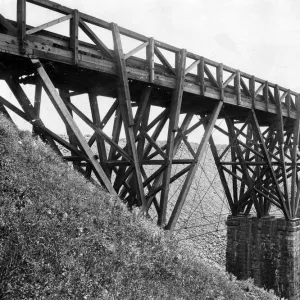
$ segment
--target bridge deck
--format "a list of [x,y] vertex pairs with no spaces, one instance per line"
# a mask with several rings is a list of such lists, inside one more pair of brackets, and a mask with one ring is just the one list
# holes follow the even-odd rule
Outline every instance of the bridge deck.
[[[45,62],[45,67],[56,87],[65,87],[77,93],[94,92],[99,95],[116,97],[117,93],[115,83],[117,69],[113,50],[84,42],[78,40],[78,51],[71,48],[71,38],[43,30],[32,33],[26,35],[25,53],[22,54],[20,41],[13,29],[9,30],[7,24],[0,17],[0,60],[3,69],[22,77],[23,83],[35,83],[35,77],[29,75],[33,74],[33,69],[28,57],[36,57]],[[187,57],[193,60],[192,66],[186,68],[181,113],[192,112],[205,113],[213,109],[216,100],[223,99],[224,103],[228,105],[227,113],[235,118],[243,120],[251,108],[256,108],[261,125],[271,123],[278,110],[275,97],[275,91],[276,85],[187,51]],[[138,49],[134,49],[126,58],[127,75],[130,82],[131,100],[138,103],[140,92],[145,85],[150,85],[154,87],[151,97],[151,104],[163,107],[168,107],[171,100],[172,91],[176,86],[175,70],[164,56],[160,50],[163,49],[176,55],[180,49],[144,36],[120,27],[120,33],[144,43]],[[292,119],[296,119],[297,111],[295,105],[297,93],[278,86],[279,93],[278,97],[281,103],[283,116]],[[74,10],[58,5],[54,5],[51,1],[32,0],[28,1],[64,14],[70,14]],[[84,14],[79,13],[81,20],[110,30],[111,24],[104,21]],[[151,42],[152,48],[146,60],[131,56],[134,52],[146,47],[147,53]],[[155,54],[160,59],[161,64],[154,63]],[[8,21],[12,26],[17,27],[16,22]],[[33,27],[27,26],[27,32]],[[4,73],[0,72],[0,80]],[[76,63],[73,59],[76,54]],[[191,70],[197,71],[191,74]]]

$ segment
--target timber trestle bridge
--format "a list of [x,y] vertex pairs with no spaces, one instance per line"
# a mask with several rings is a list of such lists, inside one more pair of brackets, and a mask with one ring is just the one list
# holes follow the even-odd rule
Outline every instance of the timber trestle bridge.
[[[300,198],[299,163],[300,100],[298,93],[193,53],[175,47],[80,12],[46,0],[17,0],[17,21],[5,19],[5,12],[0,11],[0,80],[4,80],[22,109],[0,95],[0,109],[8,118],[10,110],[32,124],[34,133],[38,135],[87,177],[99,181],[111,194],[119,197],[132,206],[139,206],[145,215],[151,210],[157,216],[158,225],[173,232],[190,189],[195,174],[208,145],[212,154],[230,211],[233,216],[247,215],[254,212],[258,218],[265,218],[275,207],[288,222],[297,219]],[[41,90],[45,91],[66,127],[68,139],[64,139],[46,126],[40,116]],[[60,13],[60,17],[47,23],[33,27],[28,24],[26,18],[26,7],[28,3]],[[76,106],[71,97],[88,94],[91,118]],[[170,185],[182,178],[181,189],[176,200],[171,207],[168,202]],[[93,135],[87,141],[74,119],[75,114],[93,130]],[[64,36],[49,31],[53,25],[69,22],[69,36]],[[212,134],[213,129],[225,136],[228,144],[219,151]],[[201,127],[204,132],[199,137],[197,148],[192,147],[188,139],[189,135]],[[109,48],[94,28],[98,27],[110,35],[113,47]],[[101,96],[112,98],[111,106],[105,114],[101,111]],[[31,102],[23,89],[24,84],[35,85],[35,94]],[[124,51],[123,38],[130,38],[136,45],[129,51]],[[180,159],[175,155],[182,144],[188,151],[188,156]],[[160,112],[150,121],[150,112],[155,107],[160,107]],[[159,142],[159,135],[164,129],[167,134],[166,143]],[[120,146],[121,129],[125,131],[126,143]],[[107,134],[106,125],[112,119],[114,124],[111,132]],[[90,39],[90,43],[81,41],[78,36],[83,33]],[[57,145],[67,148],[70,153],[64,156]],[[222,127],[216,124],[218,120],[224,120]],[[174,173],[174,166],[179,166],[178,171]],[[148,166],[155,166],[150,173]],[[96,145],[97,153],[91,148]]]
[[[59,152],[57,142],[72,152],[66,158],[89,177],[92,172],[111,194],[118,195],[133,205],[141,206],[146,213],[153,204],[158,215],[158,224],[172,230],[180,213],[198,165],[204,152],[205,146],[209,143],[232,214],[247,214],[253,206],[259,217],[268,215],[271,205],[277,206],[288,220],[296,217],[300,198],[298,174],[299,146],[299,94],[282,87],[203,57],[150,38],[50,1],[40,0],[17,0],[17,23],[0,16],[0,80],[4,79],[24,111],[19,110],[4,98],[0,98],[1,110],[6,113],[6,108],[10,109],[26,120],[32,123],[36,132]],[[63,139],[45,127],[39,116],[39,107],[42,87],[47,94],[67,127],[69,142]],[[60,13],[60,18],[36,27],[29,26],[26,21],[26,2]],[[184,174],[188,174],[171,215],[167,220],[167,208],[169,185]],[[92,121],[71,102],[71,97],[88,93],[92,116]],[[211,135],[213,127],[228,137],[228,145],[222,154],[217,152],[215,143]],[[73,113],[77,115],[93,129],[94,133],[90,140],[86,141],[72,117]],[[109,49],[89,26],[97,26],[110,32],[113,39],[114,49]],[[189,144],[188,135],[199,126],[206,129],[195,152]],[[104,96],[116,99],[105,116],[101,117],[96,96]],[[70,36],[63,36],[44,30],[62,22],[70,22]],[[181,143],[185,143],[192,155],[192,159],[175,160],[174,156]],[[138,46],[125,54],[122,48],[122,35],[140,42]],[[36,86],[35,102],[33,106],[22,88],[21,84],[32,84]],[[166,145],[159,145],[156,141],[164,126],[168,126]],[[149,123],[149,113],[152,106],[165,108],[153,121]],[[115,114],[112,136],[108,136],[104,130],[105,124]],[[126,147],[120,147],[118,143],[122,124],[126,134]],[[147,176],[144,170],[144,165],[159,165],[158,169],[152,174]],[[185,167],[171,178],[171,169],[173,164],[181,164]],[[95,43],[82,42],[78,39],[80,29]],[[225,118],[226,128],[216,127],[216,119]],[[135,56],[142,49],[146,49],[146,58],[142,59]],[[96,157],[90,147],[95,141],[98,149]],[[231,152],[229,161],[222,161],[227,150]],[[226,180],[225,173],[232,175],[231,187]],[[193,116],[200,118],[194,125],[190,126]],[[184,115],[183,121],[179,125],[179,115]],[[108,155],[104,144],[111,146]],[[137,109],[134,117],[133,110],[134,105]],[[166,59],[169,54],[173,61]],[[111,181],[113,172],[115,179]]]
[[[293,300],[300,296],[300,260],[300,241],[298,216],[300,195],[299,166],[300,100],[298,94],[290,90],[198,55],[175,47],[69,8],[47,0],[17,0],[16,21],[6,19],[4,11],[0,11],[0,83],[5,82],[18,103],[17,107],[0,93],[0,112],[11,119],[10,111],[32,124],[33,134],[37,135],[90,180],[98,181],[111,194],[120,198],[131,206],[139,206],[143,214],[157,218],[158,225],[173,233],[191,189],[196,172],[203,162],[209,145],[221,188],[228,205],[228,213],[227,270],[236,274],[240,278],[253,277],[258,284],[280,291]],[[42,90],[47,94],[65,126],[68,138],[64,138],[47,127],[41,118]],[[32,26],[26,18],[29,9],[32,5],[55,12],[59,17],[42,25]],[[62,35],[49,31],[53,25],[69,24],[68,35]],[[87,97],[90,117],[74,103],[82,96]],[[88,140],[81,131],[78,118],[94,131]],[[213,130],[226,138],[227,144],[219,148],[213,134]],[[261,261],[272,262],[267,270],[268,278],[264,278],[262,266],[254,264]],[[280,213],[282,219],[263,225],[273,212]],[[177,190],[176,199],[171,201],[170,190],[179,180],[181,184]],[[111,105],[104,114],[102,103],[104,97],[111,100]],[[199,131],[197,144],[192,144],[187,138]],[[25,85],[34,86],[35,92],[30,96],[25,93]],[[274,285],[267,283],[271,274],[275,275]],[[90,42],[79,40],[83,33]],[[123,130],[126,137],[125,142],[120,138]],[[153,118],[153,110],[159,108],[159,112]],[[177,155],[185,147],[184,157]],[[212,208],[215,199],[211,197],[209,204]],[[255,219],[249,219],[250,212],[255,215]],[[199,179],[197,189],[204,183]],[[107,35],[111,39],[110,46],[107,42]],[[196,203],[199,199],[195,197],[191,200]],[[128,51],[124,50],[128,45],[132,45]],[[131,41],[125,46],[124,39]]]

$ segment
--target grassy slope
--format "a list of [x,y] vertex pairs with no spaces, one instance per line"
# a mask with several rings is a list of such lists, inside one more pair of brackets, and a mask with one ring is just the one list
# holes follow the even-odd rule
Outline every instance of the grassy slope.
[[40,142],[32,139],[29,133],[18,131],[0,114],[0,295],[0,299],[220,299],[275,299],[274,296],[256,288],[249,282],[230,281],[226,275],[193,258],[192,254],[186,249],[177,247],[176,243],[166,243],[163,238],[163,233],[147,221],[139,218],[136,213],[128,213],[123,205],[89,183],[80,175],[75,172],[49,149]]

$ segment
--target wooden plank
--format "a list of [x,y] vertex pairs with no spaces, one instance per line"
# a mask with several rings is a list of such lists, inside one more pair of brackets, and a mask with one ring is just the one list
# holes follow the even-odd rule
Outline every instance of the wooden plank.
[[270,90],[270,86],[268,83],[268,95],[270,99],[271,104],[272,103],[275,104],[275,99],[273,94],[272,93],[271,88]]
[[242,78],[244,77],[240,77],[240,83],[243,90],[246,95],[247,96],[251,97],[251,95],[250,91],[245,83],[244,79]]
[[236,133],[230,142],[223,151],[220,156],[220,159],[224,158],[223,157],[226,153],[230,147],[231,147],[238,137],[243,131],[246,127],[247,126],[250,119],[250,117],[248,117],[246,121],[244,123],[240,130]]
[[186,131],[182,134],[187,135],[203,124],[206,122],[206,118],[201,118],[197,123],[191,126],[191,127],[186,130],[184,130]]
[[[191,164],[190,164],[177,173],[170,178],[170,184],[172,183],[189,171],[193,165]],[[154,183],[150,192],[147,194],[147,198],[151,198],[152,197],[159,192],[161,192],[163,189],[163,185],[156,186]],[[148,201],[149,203],[149,200]]]
[[32,63],[36,67],[37,71],[40,76],[43,86],[46,92],[62,119],[73,131],[81,147],[88,157],[90,162],[93,166],[94,172],[98,174],[103,182],[106,188],[112,195],[117,197],[117,195],[105,173],[94,156],[94,154],[88,145],[85,139],[77,125],[74,121],[67,108],[53,85],[51,81],[40,62],[36,59],[31,59]]
[[[266,82],[265,82],[261,84],[257,90],[255,90],[255,96],[256,96],[264,89]],[[256,80],[257,82],[257,77]]]
[[[70,144],[76,149],[77,149],[78,142],[71,128],[66,124],[65,123],[66,129]],[[65,89],[60,89],[59,92],[60,96],[65,103],[71,103],[71,100],[69,95],[69,91]],[[74,161],[73,164],[74,169],[78,170],[79,166],[78,162]],[[76,155],[76,151],[72,150],[71,153],[72,157]],[[70,114],[73,118],[73,114],[71,109],[69,107],[68,109]]]
[[232,73],[234,74],[231,74],[229,78],[223,83],[223,88],[225,89],[228,84],[236,77],[236,73]]
[[62,17],[46,23],[31,29],[27,30],[26,33],[28,35],[30,35],[39,31],[43,30],[52,26],[56,25],[65,21],[73,18],[73,16],[74,15],[70,14],[69,15]]
[[21,54],[25,54],[26,50],[26,0],[17,0],[17,20],[18,36],[20,44],[20,48],[19,50]]
[[[143,118],[145,111],[150,111],[149,101],[151,92],[152,91],[152,87],[148,86],[143,90],[140,102],[138,106],[134,120],[135,125],[134,128],[134,134],[136,135],[142,122],[145,123],[143,122]],[[147,124],[144,124],[143,130],[147,131],[148,119],[146,123]]]
[[[143,165],[166,165],[165,160],[158,160],[160,159],[155,160],[151,159],[153,160],[142,160],[141,163]],[[193,159],[173,159],[172,162],[173,165],[178,164],[182,165],[187,164],[191,164],[195,162],[195,160]]]
[[297,154],[299,150],[300,132],[300,95],[297,95],[295,100],[295,104],[297,109],[297,118],[294,122],[293,139],[293,146],[292,155],[291,159],[293,164],[292,169],[291,190],[291,203],[292,213],[291,217],[294,218],[297,216],[298,209],[299,205],[300,193],[299,194],[300,188],[300,182],[298,179],[298,187],[297,184],[297,166],[298,156]]
[[[38,117],[40,117],[40,111],[41,101],[42,89],[42,85],[39,83],[37,83],[35,87],[35,95],[34,104],[34,108]],[[32,131],[33,135],[38,135],[38,131],[37,133],[34,127],[33,127]]]
[[119,104],[118,105],[118,101],[117,98],[107,112],[101,123],[102,129],[104,128],[112,116],[113,114],[116,110]]
[[287,207],[286,204],[285,200],[280,189],[277,179],[271,164],[271,158],[270,160],[268,149],[267,149],[262,135],[261,134],[258,121],[256,115],[254,111],[253,112],[253,116],[256,132],[259,140],[263,149],[266,160],[267,160],[270,167],[269,168],[271,175],[271,177],[275,185],[277,195],[278,195],[284,216],[288,219],[290,219],[290,212]]
[[126,60],[127,59],[135,54],[149,45],[149,42],[146,42],[138,46],[132,50],[128,52],[128,53],[124,55],[124,59]]
[[197,60],[190,65],[190,66],[185,69],[185,76],[187,74],[197,66],[200,62],[200,60]]
[[[135,115],[134,122],[135,123],[134,130],[134,135],[136,136],[138,132],[138,131],[142,132],[146,130],[150,114],[150,110],[151,104],[150,106],[149,100],[152,89],[153,88],[148,86],[143,89],[140,101],[138,105],[138,108]],[[137,153],[139,161],[141,162],[143,158],[143,154],[145,143],[145,136],[141,133],[137,139],[138,143],[137,144]],[[130,177],[127,181],[130,179],[131,181],[130,185],[134,187],[134,190],[136,190],[136,186],[132,176],[132,173]],[[117,174],[122,174],[125,170],[123,169],[119,169]],[[130,196],[134,196],[133,192]],[[118,175],[116,179],[117,181],[119,176]],[[121,196],[122,194],[122,190],[120,194]],[[141,165],[141,169],[142,171],[142,167]],[[144,177],[143,173],[142,176]]]
[[[116,99],[113,104],[107,112],[103,119],[101,123],[101,129],[102,129],[106,126],[107,122],[108,122],[118,106],[118,103]],[[88,140],[88,145],[91,147],[95,141],[96,139],[96,135],[98,135],[94,132],[89,141]]]
[[[116,75],[116,68],[114,62],[107,60],[105,60],[82,54],[78,65],[81,67]],[[28,45],[28,51],[33,51],[34,54],[41,58],[57,60],[57,61],[71,64],[72,62],[71,52],[56,48],[50,50],[46,49],[42,50],[43,45],[39,44],[37,51],[31,42]],[[132,79],[139,80],[147,82],[148,71],[143,71],[139,68],[127,67],[128,71],[128,77]],[[156,74],[156,84],[170,88],[175,88],[175,80],[171,76]],[[190,73],[187,77],[188,81],[192,80],[190,84],[184,86],[184,90],[194,94],[199,95],[200,93],[198,84],[196,84],[197,76],[191,76]],[[211,87],[206,91],[206,96],[215,99],[219,99],[216,89],[206,80],[207,84]],[[1,41],[3,35],[0,33],[0,49],[7,49],[13,47],[14,51],[17,49],[17,42],[13,45],[14,42],[9,43],[10,46],[4,45]],[[247,97],[241,96],[243,97],[242,106],[249,109],[251,106]],[[224,103],[235,104],[233,98],[226,93]],[[262,106],[261,101],[257,100],[255,104],[259,110],[265,111],[265,107]],[[270,112],[274,114],[276,113],[276,108],[273,104],[270,108]],[[296,112],[291,109],[291,118],[296,119]],[[145,63],[141,61],[138,61],[139,66]],[[51,52],[53,51],[59,53],[59,55]],[[284,115],[288,114],[287,113],[285,108]],[[97,53],[96,49],[93,51]],[[59,42],[58,39],[55,40]],[[67,42],[62,42],[67,44]]]
[[204,66],[205,66],[204,62],[204,58],[202,56],[200,59],[200,62],[197,67],[197,76],[200,86],[200,95],[204,95],[205,91],[205,80],[204,75],[205,71]]
[[275,99],[278,111],[278,113],[276,117],[277,121],[277,130],[278,138],[277,136],[278,142],[279,152],[281,163],[281,169],[283,177],[284,192],[284,196],[287,202],[287,206],[292,215],[292,209],[291,204],[289,200],[288,185],[286,170],[285,160],[284,147],[284,123],[282,112],[282,105],[280,101],[280,98],[279,89],[278,85],[275,85],[274,92]]
[[154,83],[155,74],[154,59],[154,40],[153,38],[149,38],[149,44],[147,47],[146,56],[147,66],[149,74],[149,81],[150,83]]
[[255,109],[256,109],[255,100],[256,100],[255,89],[255,76],[251,76],[251,79],[249,81],[249,89],[251,94],[252,102],[252,108]]
[[[232,120],[227,116],[226,115],[225,119],[228,130],[229,136],[229,142],[231,155],[231,159],[232,163],[237,161],[237,157],[235,149],[236,149],[238,140],[238,136],[241,134],[242,130],[235,132]],[[234,174],[233,179],[232,177],[232,182],[233,200],[235,204],[238,203],[238,191],[237,174],[237,170],[238,166],[236,165],[232,165],[231,170],[232,168],[232,174]],[[220,155],[220,159],[222,157],[224,152]],[[246,123],[245,121],[244,126]]]
[[79,57],[78,54],[79,44],[78,37],[79,19],[79,14],[78,10],[75,9],[73,12],[73,17],[74,18],[70,19],[70,48],[72,49],[73,53],[73,64],[77,65]]
[[147,127],[146,130],[147,132],[151,130],[154,126],[164,118],[167,116],[168,116],[170,110],[169,108],[165,108]]
[[241,86],[240,75],[240,71],[238,70],[237,69],[236,74],[234,84],[236,96],[238,106],[239,105],[241,105]]
[[85,22],[80,19],[79,24],[79,26],[84,33],[95,43],[97,47],[103,54],[105,56],[109,58],[113,58],[113,56],[112,51],[108,48],[106,46],[101,40],[90,28]]
[[[167,166],[163,165],[160,167],[146,179],[144,180],[143,185],[145,187],[149,186],[151,182],[159,176],[160,176],[163,171],[166,167]],[[150,189],[149,190],[150,192]]]
[[266,110],[268,113],[269,109],[269,86],[268,81],[266,81],[264,87],[263,94],[263,98],[266,106]]
[[[101,122],[101,121],[97,97],[95,94],[89,94],[89,99],[91,111],[93,122],[94,123],[96,127],[103,129]],[[96,136],[96,140],[99,157],[101,165],[107,176],[108,174],[108,169],[106,165],[107,160],[107,156],[106,151],[104,139],[98,134]]]
[[182,139],[183,141],[187,147],[189,151],[195,159],[196,155],[196,154],[194,150],[188,141],[186,136],[181,133],[182,135]]
[[142,183],[142,179],[137,151],[135,144],[135,137],[133,128],[134,122],[132,114],[131,99],[128,81],[126,66],[122,46],[119,29],[116,24],[112,23],[111,27],[113,35],[117,68],[119,77],[118,82],[118,97],[120,108],[122,114],[128,147],[129,152],[132,157],[134,163],[135,171],[135,175],[138,192],[138,204],[144,206],[146,203],[143,186]]
[[130,89],[129,89],[126,65],[123,52],[121,40],[118,26],[114,23],[111,23],[112,30],[113,34],[115,49],[117,68],[118,66],[119,79],[118,86],[121,87],[117,89],[120,96],[118,99],[120,108],[122,112],[123,120],[127,126],[132,127],[134,124],[132,112],[131,102]]
[[178,219],[184,203],[192,183],[194,176],[199,166],[207,144],[209,140],[216,121],[223,105],[221,101],[216,104],[216,105],[213,111],[210,119],[205,130],[203,137],[197,151],[194,163],[188,172],[188,173],[175,205],[167,225],[165,228],[170,231],[171,234],[174,231],[176,223]]
[[111,140],[109,136],[103,132],[103,130],[99,127],[98,127],[81,112],[77,107],[70,103],[68,103],[67,106],[71,108],[84,122],[88,125],[98,134],[109,144],[113,147],[117,149],[117,150],[127,161],[132,162],[132,160],[130,156],[120,147],[119,148],[118,144]]
[[[122,124],[122,116],[119,107],[117,107],[115,113],[113,128],[112,133],[112,139],[114,143],[118,144],[121,130]],[[109,151],[108,160],[116,159],[120,157],[121,155],[122,154],[117,155],[115,147],[111,146]],[[110,179],[112,172],[112,168],[109,172],[109,177]]]
[[[166,123],[168,119],[168,115],[164,114],[162,120],[161,118],[153,133],[151,137],[155,142],[158,137]],[[149,159],[151,158],[148,156],[152,149],[152,145],[150,144],[148,144],[145,149],[144,152],[143,157]],[[148,128],[147,126],[147,131],[149,131]]]
[[[125,186],[126,180],[131,173],[134,172],[135,169],[133,165],[130,165],[127,169],[126,171],[119,175],[121,175],[121,176],[119,180],[114,182],[114,187],[116,191],[119,191],[120,188],[123,183]],[[116,174],[117,176],[119,172],[116,172]]]
[[42,7],[58,12],[64,14],[71,14],[73,10],[64,6],[61,5],[55,2],[47,0],[25,0],[28,2],[39,6]]
[[36,84],[35,89],[35,95],[34,104],[34,108],[38,117],[40,117],[40,110],[41,102],[42,90],[42,86],[40,82]]
[[162,157],[162,158],[166,159],[168,158],[167,156],[161,149],[157,144],[147,133],[148,132],[142,131],[142,134],[148,141],[152,146]]
[[[189,125],[192,120],[193,116],[193,114],[186,114],[186,115],[180,127],[180,132],[185,132],[187,129]],[[182,135],[177,135],[174,142],[174,147],[173,158],[174,158],[181,144],[182,140]],[[149,193],[150,194],[160,186],[158,185],[161,185],[163,174],[160,175],[160,176],[156,178]],[[154,198],[152,197],[154,196],[150,196],[149,198],[148,196],[147,204],[143,211],[148,211],[151,205]],[[149,158],[151,156],[148,156],[148,160]],[[188,171],[188,169],[185,170]],[[152,137],[153,139],[153,134]],[[144,156],[145,158],[145,153]]]
[[254,184],[249,173],[248,169],[241,151],[240,145],[237,144],[235,150],[236,148],[236,153],[242,169],[243,178],[244,182],[245,182],[250,190],[252,190],[251,195],[251,199],[254,204],[258,218],[259,218],[265,215],[264,214],[262,208],[259,204],[258,200],[255,193],[253,192]]
[[223,64],[220,63],[217,67],[216,70],[217,81],[218,83],[220,96],[220,100],[223,101],[224,101],[224,96],[223,79]]
[[291,102],[290,91],[289,89],[285,98],[285,103],[287,107],[288,115],[289,118],[291,114],[290,115],[291,109]]
[[[219,158],[218,152],[212,136],[211,136],[209,140],[209,142],[213,157],[217,168],[222,185],[228,202],[232,215],[236,215],[237,213],[237,207],[233,202],[232,196],[229,188],[228,183],[225,176],[224,171],[221,164],[221,160]],[[207,121],[204,126],[206,127],[207,125]]]
[[176,75],[176,73],[174,69],[169,62],[161,52],[157,46],[155,44],[154,46],[154,52],[157,57],[166,68],[174,75]]
[[[280,97],[280,101],[283,101],[286,97],[288,94],[288,90],[286,90]],[[279,89],[281,90],[280,87]],[[279,86],[278,85],[278,87],[279,87]]]
[[183,87],[185,79],[186,54],[186,50],[182,49],[180,53],[177,54],[178,58],[178,65],[176,66],[177,76],[177,83],[176,88],[173,92],[171,103],[171,109],[169,118],[169,122],[167,140],[167,147],[166,151],[167,159],[166,161],[168,165],[163,174],[162,185],[162,190],[160,200],[160,210],[157,221],[159,226],[164,226],[166,221],[167,204],[168,198],[170,181],[171,173],[172,162],[174,155],[174,142],[175,134],[178,130],[178,124],[181,107],[183,92]]
[[219,88],[219,86],[217,81],[205,63],[204,66],[204,71],[208,78],[211,84],[212,83],[215,87]]

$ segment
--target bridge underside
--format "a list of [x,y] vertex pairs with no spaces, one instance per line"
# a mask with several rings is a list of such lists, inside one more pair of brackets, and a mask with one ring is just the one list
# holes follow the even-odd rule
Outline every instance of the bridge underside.
[[[186,51],[168,45],[117,26],[48,1],[36,0],[18,0],[17,22],[7,20],[0,15],[0,79],[6,82],[22,109],[17,107],[0,95],[0,109],[8,118],[10,110],[32,124],[34,134],[38,135],[66,160],[72,162],[75,168],[90,179],[99,181],[111,194],[119,197],[131,207],[137,204],[145,215],[156,214],[159,225],[173,232],[192,184],[193,179],[209,144],[223,189],[232,215],[247,214],[254,210],[259,218],[277,210],[287,219],[297,218],[300,194],[298,174],[299,170],[299,98],[297,93]],[[46,93],[65,124],[68,137],[67,141],[45,126],[40,116],[40,108],[43,89]],[[26,1],[61,13],[63,17],[37,27],[26,26]],[[91,29],[88,24],[99,26],[111,32],[114,49],[109,49]],[[70,33],[68,37],[45,31],[49,26],[66,21],[70,22]],[[72,97],[87,94],[91,113],[89,117],[72,102]],[[95,132],[87,141],[74,120],[75,114]],[[127,36],[142,43],[127,54],[123,52],[122,36]],[[170,185],[182,179],[181,189],[176,200],[170,203]],[[225,136],[228,143],[221,149],[217,147],[218,141],[214,139],[213,130]],[[23,88],[25,84],[35,85],[35,98],[30,100]],[[101,96],[112,98],[111,107],[103,114]],[[78,41],[78,30],[82,30],[94,44]],[[192,145],[187,138],[199,129],[198,146]],[[160,112],[153,119],[149,118],[154,107],[160,107]],[[147,51],[145,60],[134,56],[143,49]],[[186,147],[185,157],[178,157],[178,150]],[[166,142],[159,142],[160,134],[166,131]],[[123,145],[120,136],[123,129],[126,136],[126,141]],[[112,131],[105,130],[109,121],[113,121]],[[173,62],[168,58],[167,51],[175,57]],[[63,156],[62,146],[70,152]],[[217,120],[223,120],[223,126],[218,125]]]

